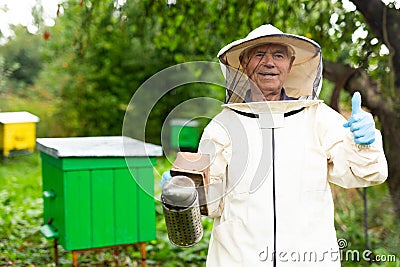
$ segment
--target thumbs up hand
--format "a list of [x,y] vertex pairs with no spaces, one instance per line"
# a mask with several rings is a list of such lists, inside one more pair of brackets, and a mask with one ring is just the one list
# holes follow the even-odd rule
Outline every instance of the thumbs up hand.
[[350,128],[350,130],[353,134],[355,143],[361,145],[368,145],[372,144],[375,140],[375,123],[371,114],[361,109],[361,96],[359,92],[355,92],[352,98],[352,114],[348,121],[343,125],[346,128]]

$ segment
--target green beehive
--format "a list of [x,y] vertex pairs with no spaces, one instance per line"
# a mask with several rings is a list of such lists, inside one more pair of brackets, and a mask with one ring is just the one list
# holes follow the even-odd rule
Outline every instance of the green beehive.
[[174,119],[170,121],[170,144],[172,148],[179,148],[183,149],[196,150],[198,146],[200,135],[199,124],[197,121],[181,119]]
[[161,147],[125,137],[88,137],[66,138],[37,138],[37,148],[41,151],[44,207],[44,224],[41,228],[42,234],[49,238],[56,238],[59,244],[67,250],[78,250],[121,245],[150,241],[156,239],[155,222],[155,205],[153,195],[153,187],[154,183],[153,168],[156,156],[162,156]]

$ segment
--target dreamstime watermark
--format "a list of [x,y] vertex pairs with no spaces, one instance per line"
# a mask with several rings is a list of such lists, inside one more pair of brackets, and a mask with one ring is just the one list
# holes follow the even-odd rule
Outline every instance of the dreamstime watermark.
[[359,262],[363,261],[368,262],[396,262],[397,258],[396,255],[390,254],[376,254],[369,250],[364,250],[348,249],[348,243],[346,239],[338,239],[338,247],[325,250],[316,251],[314,250],[306,250],[302,251],[298,250],[283,250],[275,252],[271,250],[267,246],[265,250],[261,251],[258,256],[260,261],[264,262],[269,261],[273,261],[274,257],[277,262],[336,262],[340,261],[344,262]]
[[340,261],[340,251],[332,248],[330,251],[324,251],[320,252],[312,251],[283,250],[275,252],[271,251],[267,246],[266,249],[260,252],[258,256],[259,256],[259,260],[263,262],[268,261],[273,261],[274,255],[277,262],[323,262],[330,261],[334,262],[336,261]]
[[348,243],[346,239],[342,238],[338,240],[338,246],[340,250],[341,260],[344,261],[358,262],[362,261],[369,262],[396,262],[397,258],[396,255],[392,254],[376,254],[372,251],[367,249],[363,250],[349,249]]

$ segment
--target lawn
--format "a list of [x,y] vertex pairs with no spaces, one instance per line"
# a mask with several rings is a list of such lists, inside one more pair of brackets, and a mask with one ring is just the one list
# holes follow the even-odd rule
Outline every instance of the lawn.
[[[53,242],[44,238],[39,231],[39,227],[43,224],[43,207],[41,181],[41,163],[39,153],[36,152],[30,155],[22,155],[11,157],[0,163],[0,210],[1,214],[0,223],[0,266],[55,266],[53,255]],[[178,248],[169,243],[166,231],[161,205],[156,200],[157,228],[157,239],[147,244],[147,266],[200,266],[204,265],[211,224],[211,219],[204,219],[205,237],[199,244],[194,247],[187,249]],[[113,250],[110,249],[79,254],[80,266],[140,266],[140,253],[138,247],[129,247],[121,249]],[[59,255],[59,262],[61,266],[72,266],[72,254],[58,245]],[[160,194],[159,174],[169,164],[163,157],[157,161],[156,181],[155,192],[156,196]],[[116,251],[119,255],[115,256]]]
[[1,256],[0,265],[4,266],[18,266],[35,265],[39,263],[46,263],[50,262],[50,256],[48,252],[49,243],[39,235],[38,229],[42,222],[41,172],[38,154],[35,153],[31,155],[18,156],[14,158],[10,158],[0,164],[0,209],[1,213],[0,224],[0,246]]

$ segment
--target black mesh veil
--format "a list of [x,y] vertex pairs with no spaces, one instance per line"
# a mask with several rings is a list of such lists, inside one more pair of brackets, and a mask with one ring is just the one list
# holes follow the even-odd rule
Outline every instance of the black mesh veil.
[[245,38],[234,41],[222,48],[218,54],[221,69],[226,79],[226,95],[225,104],[250,102],[249,91],[250,87],[253,95],[255,85],[248,77],[252,76],[251,74],[247,75],[243,70],[247,69],[241,61],[247,50],[262,44],[280,44],[288,47],[291,55],[295,57],[290,71],[287,76],[283,86],[284,91],[289,97],[297,99],[318,100],[318,96],[322,85],[322,68],[323,70],[321,49],[318,43],[305,37],[296,35],[283,33],[283,32],[271,25],[263,25],[250,32]]

